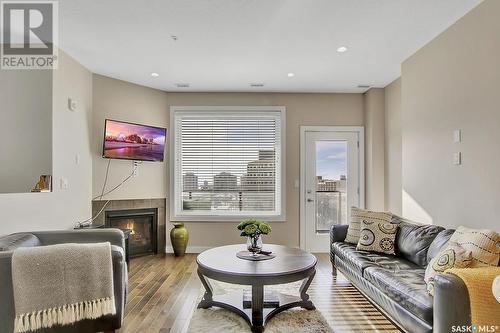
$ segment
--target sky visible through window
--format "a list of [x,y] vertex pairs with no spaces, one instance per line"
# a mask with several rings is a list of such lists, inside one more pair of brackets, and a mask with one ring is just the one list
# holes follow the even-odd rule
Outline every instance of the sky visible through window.
[[347,167],[346,159],[347,155],[347,143],[344,141],[318,141],[316,144],[316,172],[317,176],[321,176],[325,179],[329,179],[336,180],[340,179],[340,175],[347,175],[346,167]]

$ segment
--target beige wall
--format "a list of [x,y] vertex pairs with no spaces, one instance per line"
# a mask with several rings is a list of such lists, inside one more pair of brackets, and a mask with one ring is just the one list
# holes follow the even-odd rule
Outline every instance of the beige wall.
[[30,191],[38,181],[40,175],[52,175],[52,85],[53,79],[51,70],[0,70],[0,100],[2,104],[0,114],[0,132],[2,136],[2,142],[0,146],[0,193],[25,193]]
[[401,127],[401,79],[399,78],[385,88],[385,210],[390,211],[398,215],[402,215],[402,159],[401,154],[402,150]]
[[[100,195],[102,189],[107,163],[111,162],[108,180],[108,189],[119,183],[132,172],[132,161],[102,159],[102,149],[105,118],[145,124],[162,127],[168,127],[169,118],[167,96],[165,92],[93,74],[93,108],[94,112],[93,123],[93,142],[92,146],[93,162],[93,188],[94,196]],[[145,162],[140,165],[137,177],[132,178],[118,190],[108,195],[105,199],[133,199],[156,198],[166,198],[168,185],[167,160],[162,163]]]
[[385,207],[385,203],[384,158],[384,143],[385,139],[384,134],[384,114],[385,100],[384,89],[377,88],[373,88],[364,93],[364,109],[365,131],[365,184],[366,208],[373,210],[383,211]]
[[[61,51],[59,51],[59,68],[53,72],[52,108],[52,126],[53,130],[52,157],[54,184],[54,193],[0,194],[0,235],[21,231],[63,229],[72,228],[77,221],[88,218],[91,213],[90,201],[92,189],[92,158],[90,152],[90,138],[92,107],[92,76],[90,72]],[[78,110],[74,112],[69,111],[67,107],[69,96],[78,102]],[[67,190],[59,190],[59,180],[62,176],[67,178],[69,186]],[[80,154],[80,164],[75,163],[76,154]]]
[[[464,225],[474,227],[486,227],[500,230],[500,200],[500,106],[499,102],[500,80],[500,0],[486,0],[402,64],[402,113],[403,215],[423,221],[448,226]],[[463,143],[453,143],[452,135],[454,129],[463,130]],[[463,162],[460,166],[452,165],[452,152],[462,152]]]
[[[133,121],[168,127],[170,106],[190,105],[195,106],[220,105],[256,106],[273,105],[287,107],[286,120],[286,176],[286,210],[287,222],[273,222],[273,232],[265,241],[294,246],[299,246],[299,189],[294,187],[294,181],[299,179],[299,125],[334,125],[357,126],[363,125],[363,96],[359,94],[287,94],[265,93],[166,93],[94,74],[94,107],[95,113],[94,130],[97,140],[94,144],[94,195],[98,195],[102,184],[106,162],[100,156],[101,152],[103,124],[105,117],[121,120]],[[144,165],[139,169],[139,175],[110,197],[118,199],[153,197],[168,197],[168,162]],[[190,247],[214,246],[242,241],[235,229],[235,223],[212,222],[208,223],[193,222],[186,224],[190,232]],[[124,177],[131,170],[130,162],[112,161],[112,183]]]

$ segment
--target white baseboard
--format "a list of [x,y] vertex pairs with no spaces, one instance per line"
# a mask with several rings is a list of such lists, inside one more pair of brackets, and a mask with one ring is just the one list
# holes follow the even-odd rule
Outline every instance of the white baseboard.
[[[186,253],[192,253],[197,254],[195,253],[200,253],[211,248],[212,247],[196,246],[187,246],[186,251]],[[172,246],[168,245],[166,247],[166,253],[174,253],[173,248]]]

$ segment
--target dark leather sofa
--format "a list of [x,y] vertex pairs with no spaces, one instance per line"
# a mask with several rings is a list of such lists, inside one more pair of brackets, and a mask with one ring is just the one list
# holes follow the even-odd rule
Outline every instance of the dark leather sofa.
[[14,321],[15,315],[13,289],[12,284],[11,262],[13,250],[19,247],[29,247],[67,243],[83,243],[110,242],[112,247],[112,253],[113,275],[116,315],[109,315],[93,320],[84,320],[71,325],[54,327],[50,329],[41,329],[36,332],[66,333],[112,332],[120,328],[122,324],[126,299],[128,275],[125,259],[125,242],[123,232],[117,229],[92,229],[90,230],[50,231],[12,234],[7,236],[0,237],[0,333],[10,333],[14,331]]
[[339,271],[350,280],[353,285],[364,294],[380,309],[384,312],[401,328],[408,332],[415,333],[426,333],[430,332],[443,333],[452,332],[452,325],[471,325],[471,318],[468,292],[462,280],[452,274],[439,274],[435,280],[435,296],[433,297],[427,293],[424,279],[425,269],[430,260],[437,254],[450,238],[454,231],[437,226],[415,224],[410,221],[396,218],[393,222],[399,224],[396,240],[396,256],[356,250],[356,245],[344,242],[347,233],[348,225],[333,226],[330,233],[331,241],[331,259],[334,274]]

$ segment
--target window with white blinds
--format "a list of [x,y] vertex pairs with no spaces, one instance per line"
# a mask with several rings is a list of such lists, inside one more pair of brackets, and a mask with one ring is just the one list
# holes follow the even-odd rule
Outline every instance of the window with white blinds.
[[283,173],[282,162],[283,146],[284,107],[256,108],[208,108],[178,109],[173,106],[172,114],[174,130],[173,155],[173,219],[182,220],[210,220],[241,219],[245,217],[265,217],[269,219],[282,219],[283,205],[282,181]]

